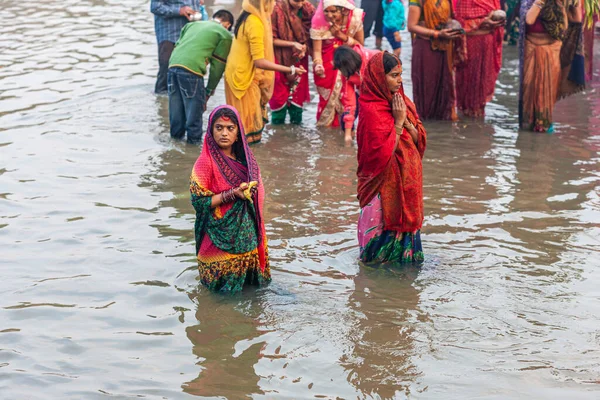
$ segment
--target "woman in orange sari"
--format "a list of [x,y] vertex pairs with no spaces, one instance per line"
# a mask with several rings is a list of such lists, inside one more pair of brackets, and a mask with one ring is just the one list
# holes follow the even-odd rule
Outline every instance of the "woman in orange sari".
[[405,95],[401,77],[402,65],[398,58],[388,53],[380,52],[369,60],[363,79],[359,101],[359,120],[357,132],[358,154],[358,197],[361,209],[358,225],[358,237],[360,248],[360,259],[364,262],[423,262],[423,254],[420,237],[420,230],[424,219],[423,206],[422,161],[426,146],[426,133],[412,101]]
[[[550,133],[554,132],[553,115],[554,106],[557,100],[568,93],[561,93],[561,53],[567,29],[571,20],[577,19],[581,20],[581,9],[576,6],[577,2],[570,1],[567,6],[560,0],[524,0],[521,6],[520,55],[520,85],[519,108],[519,125],[523,129]],[[562,61],[567,67],[571,62],[576,54],[572,52]]]
[[319,96],[319,102],[317,112],[317,126],[330,126],[337,127],[340,123],[340,115],[344,112],[340,100],[340,94],[342,87],[341,75],[334,69],[333,61],[335,49],[344,44],[351,46],[357,43],[364,45],[363,18],[364,11],[354,6],[353,0],[321,0],[313,18],[310,32],[313,43],[313,55],[314,79]]

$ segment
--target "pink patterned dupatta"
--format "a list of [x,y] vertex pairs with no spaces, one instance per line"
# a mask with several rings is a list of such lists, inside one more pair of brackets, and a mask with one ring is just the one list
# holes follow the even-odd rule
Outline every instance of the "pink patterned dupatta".
[[[258,191],[254,194],[252,204],[248,203],[247,207],[252,207],[255,218],[258,238],[258,253],[261,271],[263,271],[267,263],[266,248],[266,237],[263,217],[264,189],[258,165],[254,156],[248,145],[239,114],[235,108],[225,105],[216,108],[210,115],[208,125],[209,129],[206,133],[205,139],[201,153],[194,165],[190,180],[190,189],[193,195],[205,197],[212,196],[234,187],[238,187],[242,182],[258,181]],[[216,111],[227,107],[236,114],[239,122],[239,134],[246,165],[231,159],[222,152],[210,131]],[[213,211],[213,217],[217,220],[221,218],[233,207],[233,203],[217,206]],[[207,254],[208,258],[219,258],[219,254]],[[213,253],[219,253],[218,249],[214,248]],[[197,244],[197,250],[201,245]]]

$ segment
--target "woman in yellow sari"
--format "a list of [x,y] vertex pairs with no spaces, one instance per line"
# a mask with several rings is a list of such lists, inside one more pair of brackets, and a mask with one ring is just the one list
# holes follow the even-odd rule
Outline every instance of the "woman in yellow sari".
[[274,6],[274,0],[244,0],[242,6],[243,11],[237,21],[234,32],[235,36],[230,51],[225,72],[225,90],[227,104],[236,108],[241,115],[242,124],[246,129],[246,136],[249,143],[259,142],[267,119],[266,108],[273,92],[274,82],[274,70],[292,75],[306,73],[305,69],[300,67],[277,65],[274,61],[273,38],[271,23],[271,16]]

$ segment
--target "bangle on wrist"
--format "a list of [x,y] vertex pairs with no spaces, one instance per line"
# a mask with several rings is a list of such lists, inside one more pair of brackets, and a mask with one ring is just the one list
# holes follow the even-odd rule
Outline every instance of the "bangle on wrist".
[[235,200],[235,195],[234,190],[232,187],[231,189],[221,192],[222,199],[222,203],[225,204],[230,203]]
[[317,59],[313,59],[313,64],[316,65],[322,65],[323,62],[322,59],[318,58]]
[[291,75],[295,75],[296,73],[296,69],[294,65],[292,65],[291,67],[290,65],[290,70],[289,74]]

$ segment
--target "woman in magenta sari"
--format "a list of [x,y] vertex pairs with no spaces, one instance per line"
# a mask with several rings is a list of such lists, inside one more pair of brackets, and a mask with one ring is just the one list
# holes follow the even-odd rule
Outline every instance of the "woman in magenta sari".
[[191,201],[196,211],[195,234],[197,257],[201,283],[212,291],[234,293],[242,290],[245,284],[262,285],[271,281],[265,229],[263,218],[264,189],[258,165],[250,149],[237,111],[232,106],[220,106],[211,113],[202,151],[194,166],[190,180]]
[[334,69],[333,62],[334,51],[338,47],[345,44],[351,46],[358,44],[364,44],[363,19],[363,10],[355,7],[352,0],[321,0],[312,21],[312,26],[310,32],[313,45],[314,80],[319,94],[319,102],[317,112],[317,126],[339,126],[339,119],[343,111],[340,101],[340,94],[342,87],[341,75]]

